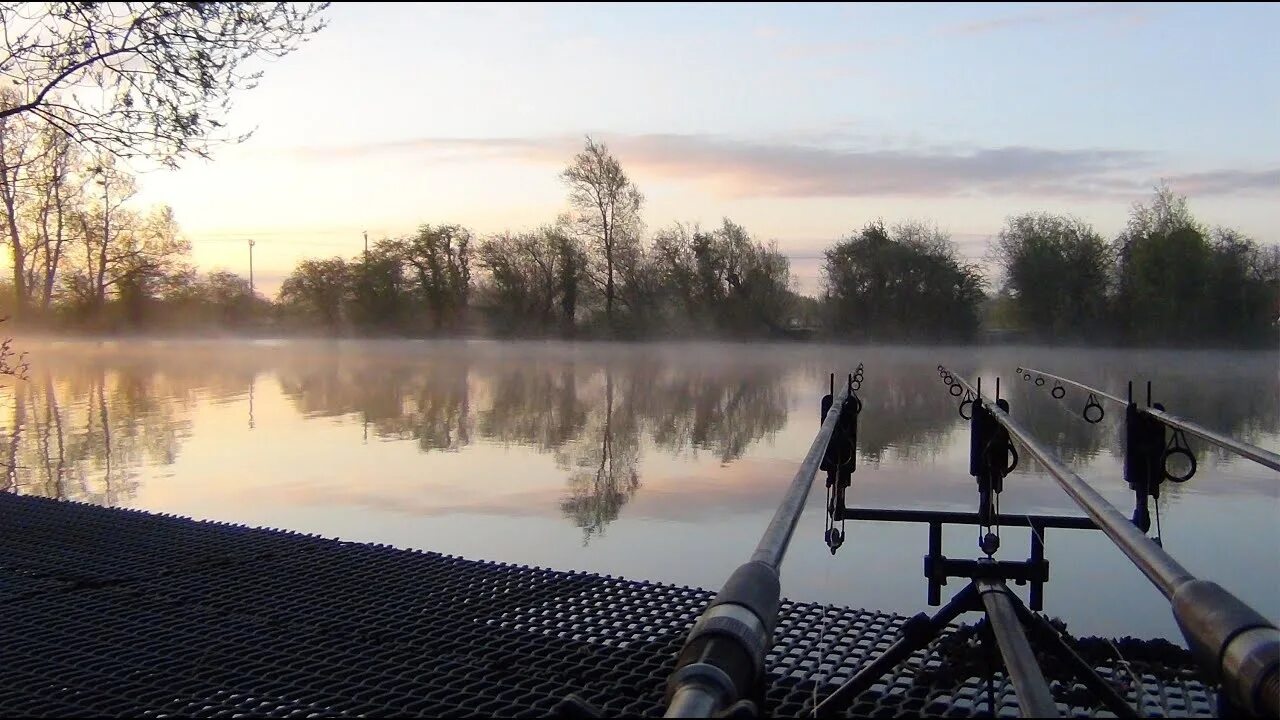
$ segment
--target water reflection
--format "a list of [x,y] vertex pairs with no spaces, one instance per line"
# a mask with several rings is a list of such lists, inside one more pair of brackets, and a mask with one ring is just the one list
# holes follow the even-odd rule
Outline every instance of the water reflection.
[[[3,489],[112,505],[130,502],[138,493],[139,469],[171,466],[192,434],[192,414],[198,407],[245,403],[246,427],[270,436],[261,414],[262,394],[280,390],[302,423],[328,417],[348,428],[358,423],[360,441],[409,442],[423,455],[423,474],[431,474],[434,453],[457,453],[479,443],[549,456],[560,474],[563,491],[550,505],[581,530],[584,543],[604,532],[643,487],[646,461],[692,464],[705,457],[729,466],[794,422],[795,438],[776,455],[798,460],[816,424],[816,403],[832,351],[819,348],[788,348],[746,352],[743,346],[705,348],[435,344],[216,344],[113,345],[74,343],[36,349],[31,379],[8,388],[0,450]],[[1187,354],[1058,353],[989,350],[964,372],[1013,377],[1012,366],[1031,361],[1121,394],[1126,371],[1141,365],[1157,378],[1156,397],[1178,413],[1248,441],[1266,444],[1280,434],[1280,395],[1271,356],[1226,356],[1186,363]],[[873,466],[929,462],[964,438],[955,405],[931,369],[940,352],[881,349],[859,354],[869,367],[858,446],[862,458]],[[1051,399],[1047,386],[1006,379],[1004,390],[1024,424],[1074,466],[1121,455],[1118,407],[1097,427],[1078,419],[1083,394],[1070,391],[1062,401]],[[1202,468],[1227,460],[1218,451],[1193,441]],[[504,472],[519,476],[522,462],[514,458]],[[1171,500],[1183,490],[1169,485]]]
[[479,432],[484,437],[503,444],[529,446],[541,452],[553,452],[582,434],[587,424],[590,405],[587,399],[579,396],[579,383],[588,381],[581,370],[570,362],[559,368],[550,368],[532,373],[516,368],[510,368],[496,373],[491,380],[491,405],[478,413]]
[[785,386],[783,369],[753,367],[726,375],[718,370],[704,367],[689,371],[652,374],[642,378],[645,382],[633,386],[632,393],[638,400],[652,428],[654,442],[675,455],[686,449],[707,450],[716,454],[722,463],[728,463],[740,457],[755,442],[778,431],[786,423],[788,399]]
[[442,357],[378,360],[351,367],[343,358],[278,369],[282,391],[305,417],[360,416],[365,431],[380,439],[413,440],[422,451],[457,451],[478,439],[506,446],[515,445],[550,454],[564,474],[566,491],[559,505],[562,514],[583,530],[584,543],[604,530],[641,486],[640,465],[644,442],[671,456],[710,451],[723,463],[733,462],[756,442],[781,428],[788,418],[784,368],[751,366],[681,367],[668,357],[614,358],[604,363],[575,361],[497,362],[451,353]]
[[39,370],[30,381],[16,384],[7,399],[8,423],[0,442],[6,465],[2,489],[107,505],[119,504],[134,498],[138,490],[138,466],[174,464],[182,441],[191,433],[185,385],[154,371],[132,372],[108,372],[102,368],[86,368],[81,373],[55,375],[48,369]]
[[913,462],[937,456],[956,429],[957,412],[955,399],[949,396],[937,379],[937,375],[924,372],[925,368],[912,368],[907,372],[883,372],[886,368],[869,377],[862,395],[865,404],[860,418],[857,450],[864,460],[877,464],[892,452],[895,459]]
[[615,411],[615,392],[613,372],[605,369],[603,397],[600,402],[591,403],[585,430],[555,450],[557,466],[568,470],[568,494],[560,503],[561,512],[583,530],[584,545],[593,534],[601,533],[608,524],[618,518],[622,506],[633,496],[640,486],[638,467],[640,453],[639,440],[640,429],[633,394],[628,393]]

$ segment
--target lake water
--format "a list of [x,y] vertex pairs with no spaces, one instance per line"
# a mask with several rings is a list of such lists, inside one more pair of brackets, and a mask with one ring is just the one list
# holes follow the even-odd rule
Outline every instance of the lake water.
[[[1123,394],[1125,380],[1154,381],[1156,398],[1172,412],[1271,450],[1280,449],[1280,372],[1277,353],[1147,352],[1001,347],[878,348],[816,345],[528,343],[485,341],[29,341],[16,343],[31,354],[29,380],[6,383],[0,405],[0,459],[6,463],[4,486],[13,491],[511,562],[716,588],[749,555],[818,427],[818,406],[829,376],[866,364],[857,464],[849,506],[974,510],[977,487],[967,473],[968,431],[934,369],[941,362],[990,388],[999,375],[1017,416],[1128,516],[1133,498],[1121,478],[1119,407],[1097,426],[1080,420],[1081,393],[1058,400],[1013,375],[1018,364],[1039,367]],[[1280,475],[1216,451],[1193,439],[1200,473],[1183,486],[1167,483],[1159,505],[1165,547],[1193,572],[1226,586],[1273,620],[1280,617]],[[925,526],[849,522],[847,543],[834,558],[823,543],[825,497],[820,476],[783,568],[784,593],[795,599],[911,613],[927,609],[921,559],[927,550]],[[1045,609],[1082,634],[1178,637],[1165,601],[1098,531],[1049,530]],[[1028,460],[1006,482],[1002,512],[1080,514],[1069,498]],[[945,551],[951,557],[977,557],[975,528],[948,529]],[[1027,558],[1028,530],[1006,528],[1000,559]]]

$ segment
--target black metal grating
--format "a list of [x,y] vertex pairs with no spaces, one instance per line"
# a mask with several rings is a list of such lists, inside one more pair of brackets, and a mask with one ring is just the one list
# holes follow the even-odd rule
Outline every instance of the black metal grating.
[[[605,715],[660,715],[665,681],[684,636],[712,592],[608,577],[471,561],[435,554],[0,493],[0,665],[7,671],[0,689],[0,715],[97,716],[534,716],[549,715],[570,692],[578,694]],[[816,685],[819,699],[893,641],[904,617],[786,601],[769,661],[772,673],[766,708],[774,715],[808,714]],[[855,702],[850,714],[881,716],[970,716],[987,714],[985,678],[946,679],[937,645],[914,656]],[[1158,667],[1143,676],[1144,715],[1212,716],[1211,692],[1186,668]],[[1086,695],[1059,682],[1062,711],[1086,717],[1097,710]],[[1013,691],[997,676],[998,714],[1017,714]],[[1118,671],[1102,662],[1104,675]]]

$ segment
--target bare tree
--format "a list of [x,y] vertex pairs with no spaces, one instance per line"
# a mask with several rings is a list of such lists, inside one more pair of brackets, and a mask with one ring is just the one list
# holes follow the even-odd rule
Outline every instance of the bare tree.
[[633,254],[638,245],[641,228],[640,212],[644,197],[623,170],[618,160],[609,153],[607,146],[588,137],[584,150],[575,156],[561,176],[569,188],[569,200],[574,212],[573,218],[578,230],[595,253],[596,267],[593,279],[604,291],[607,322],[612,330],[614,326],[613,306],[616,295],[616,280],[618,260]]
[[91,193],[95,196],[77,218],[79,247],[70,274],[64,274],[63,286],[83,310],[101,312],[111,298],[120,298],[133,306],[130,310],[140,310],[138,303],[161,294],[161,284],[182,274],[183,262],[190,250],[189,242],[182,236],[172,210],[167,206],[157,206],[145,215],[128,206],[127,201],[136,193],[133,178],[118,168],[111,156],[106,156],[92,171]]
[[84,185],[88,180],[77,148],[62,131],[52,126],[46,125],[40,128],[39,139],[41,148],[36,165],[33,169],[35,196],[29,209],[28,226],[32,239],[26,286],[29,296],[38,300],[40,308],[45,314],[50,310],[61,267],[68,248],[77,236],[76,219],[82,211]]
[[112,158],[107,157],[92,169],[94,190],[98,196],[91,207],[82,216],[82,248],[84,252],[83,266],[88,304],[100,309],[105,304],[109,285],[108,278],[114,247],[122,244],[124,236],[137,224],[137,218],[124,205],[136,193],[136,184],[132,176],[118,168]]
[[[10,244],[16,312],[21,316],[29,298],[27,265],[30,252],[24,241],[20,226],[20,216],[32,193],[31,167],[35,164],[38,144],[36,140],[37,127],[23,118],[0,114],[0,212],[3,216],[5,240]],[[9,108],[18,102],[18,93],[9,87],[0,91],[0,108]]]
[[0,76],[18,92],[19,101],[0,108],[0,119],[31,114],[64,131],[73,141],[121,157],[150,157],[171,165],[187,154],[206,156],[213,143],[243,140],[239,137],[219,137],[234,91],[255,86],[261,74],[260,62],[288,54],[326,24],[319,16],[329,3],[81,2],[0,4],[0,28],[5,46],[0,51]]

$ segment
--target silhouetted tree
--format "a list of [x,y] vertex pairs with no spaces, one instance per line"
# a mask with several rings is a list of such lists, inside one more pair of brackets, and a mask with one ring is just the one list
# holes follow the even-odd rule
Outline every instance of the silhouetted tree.
[[580,295],[580,288],[585,277],[587,262],[586,254],[580,242],[566,230],[567,219],[562,217],[562,221],[548,231],[548,237],[555,251],[557,262],[557,287],[561,316],[561,334],[566,337],[572,337],[576,330],[577,314]]
[[1212,264],[1207,280],[1210,305],[1207,309],[1210,319],[1203,330],[1215,339],[1256,344],[1274,345],[1277,331],[1277,317],[1280,313],[1280,246],[1272,245],[1264,247],[1233,229],[1216,227],[1211,233]]
[[459,325],[467,307],[471,284],[471,253],[472,233],[459,225],[422,225],[414,235],[394,241],[387,246],[407,267],[411,276],[410,286],[419,303],[430,313],[433,331]]
[[411,290],[396,244],[391,241],[384,240],[376,243],[368,253],[351,261],[348,266],[350,320],[355,327],[369,330],[388,331],[400,328],[404,325],[411,300]]
[[479,246],[478,265],[485,271],[489,284],[487,295],[490,319],[501,333],[542,333],[556,325],[557,302],[565,272],[559,265],[563,258],[562,238],[549,228],[538,231],[515,234],[503,233],[490,238]]
[[828,310],[833,330],[840,335],[873,339],[967,339],[976,332],[985,282],[975,266],[960,262],[948,237],[934,228],[920,223],[909,223],[896,226],[890,231],[880,222],[875,222],[826,251],[823,269]]
[[[10,245],[12,275],[14,283],[14,302],[16,314],[21,317],[26,309],[29,295],[28,285],[31,279],[26,269],[32,252],[21,230],[21,216],[33,193],[33,171],[36,164],[39,145],[37,140],[38,126],[19,117],[7,117],[0,113],[0,213],[3,217],[5,241]],[[0,110],[13,107],[19,100],[18,92],[14,88],[6,87],[0,90]]]
[[41,147],[32,170],[34,197],[28,208],[28,234],[33,237],[24,291],[39,301],[40,311],[46,315],[51,310],[64,258],[83,230],[76,222],[77,213],[81,211],[84,201],[84,187],[89,178],[89,170],[84,163],[85,157],[61,130],[45,124],[37,137]]
[[569,189],[569,199],[576,229],[591,250],[591,277],[604,293],[606,323],[612,331],[614,324],[614,309],[619,266],[635,262],[638,256],[643,196],[605,145],[588,137],[583,151],[577,154],[561,175]]
[[193,271],[174,278],[171,289],[163,299],[173,315],[166,320],[169,324],[176,325],[180,322],[188,328],[194,325],[215,326],[237,329],[246,328],[259,318],[268,315],[270,304],[253,292],[247,278],[228,271],[220,270],[208,273],[201,278]]
[[1001,268],[1021,325],[1045,339],[1098,337],[1106,318],[1109,274],[1112,266],[1112,256],[1106,242],[1089,224],[1075,218],[1044,213],[1029,213],[1009,218],[992,248],[996,264]]
[[1201,329],[1209,318],[1209,286],[1206,281],[1211,268],[1212,250],[1207,238],[1207,231],[1191,214],[1184,197],[1177,195],[1166,185],[1160,185],[1149,203],[1134,203],[1127,226],[1115,242],[1118,260],[1116,296],[1114,306],[1117,321],[1126,338],[1137,341],[1167,343],[1202,335]]
[[781,330],[792,310],[789,260],[773,245],[766,245],[752,238],[744,228],[726,218],[717,230],[705,232],[695,226],[678,224],[657,234],[649,254],[650,274],[662,284],[661,294],[672,307],[669,321],[675,327],[737,335],[749,335]]
[[339,329],[343,320],[344,304],[349,276],[349,267],[340,256],[325,260],[305,260],[283,281],[279,295],[279,303],[285,312],[321,325],[331,331]]

